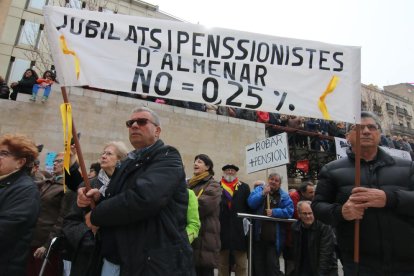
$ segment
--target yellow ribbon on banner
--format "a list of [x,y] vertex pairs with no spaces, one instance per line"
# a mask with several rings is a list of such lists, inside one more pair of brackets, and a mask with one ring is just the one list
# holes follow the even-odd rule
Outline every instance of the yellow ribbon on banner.
[[[71,148],[72,130],[72,114],[71,105],[68,103],[64,103],[60,105],[60,109],[62,118],[63,133],[64,139],[64,168],[68,173],[69,175],[70,159]],[[66,188],[65,181],[64,182],[64,192],[66,192]]]
[[330,81],[326,89],[320,97],[318,102],[318,106],[322,113],[324,118],[330,120],[331,118],[331,117],[327,109],[326,103],[325,102],[325,98],[326,98],[328,94],[332,93],[336,87],[339,80],[339,77],[335,76],[333,76]]
[[78,57],[75,52],[69,49],[66,42],[65,38],[62,34],[60,37],[60,46],[62,50],[63,53],[67,55],[72,55],[74,56],[75,64],[75,68],[77,79],[79,79],[80,71],[80,62]]

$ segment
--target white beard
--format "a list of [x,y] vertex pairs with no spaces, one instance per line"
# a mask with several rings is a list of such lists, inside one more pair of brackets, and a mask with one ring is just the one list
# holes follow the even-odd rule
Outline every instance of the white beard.
[[236,178],[235,176],[231,175],[224,175],[224,179],[229,183],[234,181]]

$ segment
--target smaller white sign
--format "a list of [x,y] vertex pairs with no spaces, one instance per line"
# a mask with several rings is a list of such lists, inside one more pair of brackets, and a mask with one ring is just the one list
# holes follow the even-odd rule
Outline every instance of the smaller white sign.
[[[336,149],[337,159],[339,159],[347,157],[346,151],[350,146],[346,139],[342,138],[335,137],[335,143]],[[394,157],[397,157],[408,160],[412,160],[410,153],[406,151],[380,146],[381,150],[382,149],[390,155]]]
[[246,146],[246,163],[247,173],[251,173],[270,168],[279,166],[290,163],[289,158],[289,150],[287,138],[287,133],[282,133],[277,135],[276,135]]

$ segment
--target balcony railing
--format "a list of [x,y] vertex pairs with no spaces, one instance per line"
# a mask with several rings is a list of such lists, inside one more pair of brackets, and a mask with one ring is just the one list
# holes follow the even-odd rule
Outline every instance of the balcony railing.
[[397,106],[396,109],[397,115],[402,116],[406,115],[406,110]]
[[388,103],[386,103],[386,109],[388,113],[393,114],[394,114],[395,110],[394,106]]
[[393,124],[392,127],[393,134],[405,135],[409,136],[413,136],[414,134],[414,130],[410,128],[404,126]]
[[374,113],[375,113],[380,116],[382,116],[382,107],[377,105],[373,105],[373,109]]

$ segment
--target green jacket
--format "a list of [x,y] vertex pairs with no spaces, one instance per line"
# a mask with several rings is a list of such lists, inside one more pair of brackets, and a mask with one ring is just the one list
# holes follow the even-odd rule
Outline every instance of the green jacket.
[[188,189],[187,188],[188,192],[189,201],[188,199],[187,218],[187,224],[186,229],[188,236],[188,237],[190,244],[194,241],[194,239],[198,237],[198,235],[201,224],[199,217],[198,206],[198,202],[197,198],[195,194],[192,190]]

